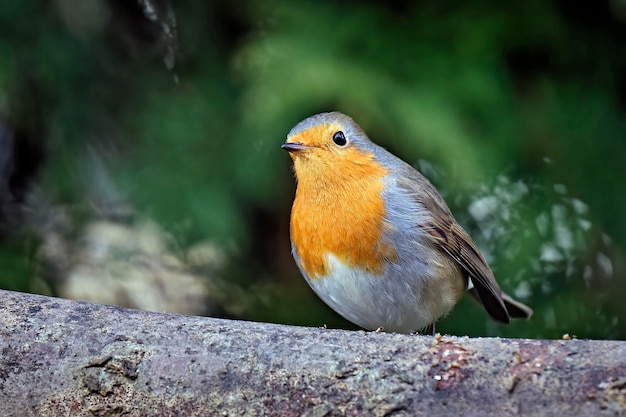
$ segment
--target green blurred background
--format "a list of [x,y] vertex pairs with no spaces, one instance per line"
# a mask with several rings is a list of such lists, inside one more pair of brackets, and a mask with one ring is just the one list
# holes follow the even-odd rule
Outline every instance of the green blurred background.
[[587,338],[626,338],[626,252],[626,2],[622,0],[580,3],[563,1],[431,1],[407,2],[253,1],[234,5],[229,2],[142,0],[58,0],[47,2],[4,0],[0,6],[0,287],[151,309],[304,325],[354,328],[321,303],[304,282],[290,256],[288,221],[295,185],[288,155],[279,148],[290,128],[305,117],[321,111],[338,110],[351,115],[375,141],[417,167],[440,189],[458,219],[483,249],[504,289],[535,308],[533,319],[505,326],[492,323],[478,306],[466,299],[438,325],[438,331],[455,334],[559,338],[565,333]]

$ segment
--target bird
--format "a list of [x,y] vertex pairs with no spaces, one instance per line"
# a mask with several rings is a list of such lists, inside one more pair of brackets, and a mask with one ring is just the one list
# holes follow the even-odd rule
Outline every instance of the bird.
[[296,189],[290,217],[290,237],[293,257],[302,275],[316,294],[337,313],[363,329],[399,333],[413,333],[428,329],[434,334],[436,322],[448,314],[464,294],[468,293],[480,303],[495,322],[509,323],[511,318],[530,318],[533,310],[502,291],[484,257],[469,235],[458,223],[438,190],[414,167],[373,142],[353,119],[342,113],[334,111],[310,116],[293,127],[281,147],[290,154],[295,174]]

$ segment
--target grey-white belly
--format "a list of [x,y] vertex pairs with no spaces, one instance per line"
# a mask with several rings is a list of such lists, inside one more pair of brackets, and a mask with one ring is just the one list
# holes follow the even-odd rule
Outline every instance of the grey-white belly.
[[424,264],[417,268],[413,264],[410,272],[399,265],[392,265],[386,269],[383,276],[374,275],[363,270],[348,267],[331,254],[326,254],[330,273],[325,277],[311,279],[303,272],[306,279],[318,296],[337,312],[350,321],[366,329],[373,330],[383,327],[385,331],[406,333],[423,329],[450,311],[459,298],[459,294],[446,288],[437,278],[435,268]]

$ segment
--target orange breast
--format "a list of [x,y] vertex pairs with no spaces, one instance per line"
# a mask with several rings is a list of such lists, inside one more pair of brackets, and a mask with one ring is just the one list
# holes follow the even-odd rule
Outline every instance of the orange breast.
[[392,244],[382,239],[392,226],[385,221],[385,207],[381,196],[384,187],[383,178],[388,173],[385,168],[373,160],[373,155],[353,149],[346,149],[339,159],[332,160],[333,156],[323,155],[325,163],[319,164],[318,155],[294,158],[294,162],[298,183],[291,219],[291,237],[301,262],[302,269],[313,279],[326,276],[330,272],[325,255],[331,253],[346,265],[358,267],[374,274],[382,274],[386,259],[396,260],[396,252]]

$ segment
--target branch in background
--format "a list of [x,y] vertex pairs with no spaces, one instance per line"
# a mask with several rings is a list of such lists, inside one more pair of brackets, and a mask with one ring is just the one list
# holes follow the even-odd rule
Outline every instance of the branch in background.
[[0,415],[90,415],[199,415],[309,415],[313,416],[348,415],[404,415],[423,416],[456,415],[550,415],[611,416],[626,412],[626,343],[617,341],[477,339],[342,331],[154,313],[11,292],[0,291],[0,338],[2,353],[0,364]]
[[176,17],[169,0],[137,0],[142,10],[145,17],[150,21],[159,26],[161,32],[161,36],[165,51],[163,57],[165,65],[168,70],[173,70],[179,47],[176,24]]

